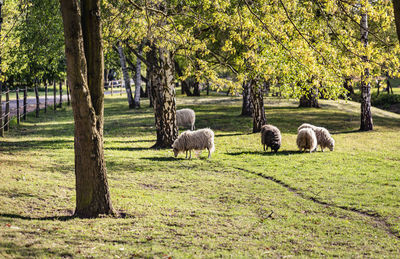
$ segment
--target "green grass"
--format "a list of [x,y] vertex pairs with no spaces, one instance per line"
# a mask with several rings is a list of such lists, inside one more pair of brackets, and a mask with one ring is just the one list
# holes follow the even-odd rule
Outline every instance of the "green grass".
[[[105,120],[105,151],[111,195],[114,207],[126,214],[125,218],[76,219],[71,217],[74,207],[73,120],[70,108],[41,115],[40,119],[30,118],[0,142],[0,257],[159,257],[233,257],[237,258],[294,256],[303,257],[397,257],[400,253],[400,141],[398,135],[400,128],[400,115],[373,108],[375,130],[371,132],[359,132],[359,103],[322,101],[323,109],[299,109],[296,102],[268,98],[265,103],[268,122],[279,127],[283,135],[283,146],[277,154],[263,153],[259,134],[250,134],[252,127],[251,118],[240,117],[240,98],[222,96],[218,97],[178,98],[178,107],[194,108],[197,116],[196,128],[211,127],[215,132],[216,151],[208,161],[205,152],[198,158],[186,161],[181,154],[176,160],[171,150],[153,150],[148,148],[155,143],[154,117],[146,101],[141,110],[128,110],[125,98],[118,96],[106,97]],[[336,143],[335,152],[299,153],[295,145],[297,127],[305,121],[326,127],[333,133]]]

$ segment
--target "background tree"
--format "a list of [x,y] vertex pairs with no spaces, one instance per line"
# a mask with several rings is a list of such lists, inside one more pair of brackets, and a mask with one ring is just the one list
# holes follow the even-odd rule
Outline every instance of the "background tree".
[[[35,79],[42,79],[47,80],[62,79],[65,75],[65,66],[64,43],[62,29],[62,21],[58,2],[49,0],[28,0],[17,4],[17,9],[19,13],[12,28],[10,29],[6,43],[9,39],[14,46],[10,48],[7,57],[7,62],[6,75],[9,85],[16,81],[21,82],[23,81],[32,86]],[[12,5],[12,1],[8,1],[11,3],[6,3]]]
[[126,57],[123,50],[121,43],[118,40],[117,45],[117,47],[116,47],[119,54],[121,67],[125,84],[125,88],[126,90],[129,107],[130,108],[134,108],[134,101],[132,96],[131,85],[131,78],[128,73],[128,70],[126,64]]

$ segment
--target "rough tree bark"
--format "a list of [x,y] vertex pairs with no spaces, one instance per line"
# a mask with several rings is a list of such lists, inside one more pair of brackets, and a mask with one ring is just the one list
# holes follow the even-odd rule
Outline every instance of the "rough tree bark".
[[150,94],[153,104],[155,115],[155,123],[157,134],[157,140],[153,148],[170,148],[174,141],[178,135],[178,129],[176,125],[176,101],[175,96],[176,96],[174,84],[174,65],[172,53],[164,48],[160,48],[151,43],[151,49],[147,54],[147,60],[149,64],[151,72],[147,77],[150,84]]
[[[152,77],[153,72],[150,65],[147,65],[146,70],[146,77],[147,79],[145,91],[149,99],[149,107],[153,107],[154,106],[153,102],[153,98],[151,94],[151,89],[152,87],[150,78]],[[150,53],[148,51],[147,58],[149,58]]]
[[395,22],[397,34],[398,39],[400,42],[400,1],[398,0],[393,0],[393,6],[394,10]]
[[263,97],[262,87],[258,85],[256,81],[255,80],[251,80],[249,84],[250,84],[250,90],[251,100],[253,107],[253,133],[256,133],[261,131],[261,127],[267,123],[266,119],[264,106]]
[[249,82],[245,81],[244,83],[243,81],[243,90],[242,94],[243,96],[242,109],[241,116],[246,116],[251,117],[252,115],[253,110],[251,100],[251,91]]
[[[137,57],[136,67],[135,80],[135,90],[134,103],[134,107],[136,108],[140,108],[140,104],[141,88],[141,82],[142,84],[141,77],[141,62],[140,58]],[[140,46],[139,44],[138,51],[139,55],[142,55],[143,44],[141,44]]]
[[126,57],[123,51],[122,46],[119,41],[117,44],[118,53],[119,53],[121,67],[123,74],[127,96],[129,107],[130,109],[135,107],[134,102],[132,95],[131,86],[131,82],[126,64]]
[[343,87],[348,91],[347,95],[348,97],[350,96],[354,96],[354,90],[351,84],[351,78],[349,77],[345,77],[343,83]]
[[[365,68],[364,72],[361,77],[361,120],[360,131],[368,131],[373,130],[373,123],[371,109],[371,84],[369,80],[370,73],[368,68]],[[361,14],[361,41],[364,45],[364,47],[368,47],[368,17],[366,13]],[[363,55],[363,61],[368,63],[367,57]]]
[[191,82],[193,86],[193,96],[200,96],[200,83],[195,79],[197,78],[193,77]]
[[67,76],[70,84],[75,127],[74,136],[76,191],[76,206],[75,215],[82,218],[96,217],[100,214],[116,214],[112,206],[108,186],[103,144],[104,103],[103,80],[103,73],[104,65],[100,13],[100,0],[60,0],[64,27],[65,47],[67,62]]

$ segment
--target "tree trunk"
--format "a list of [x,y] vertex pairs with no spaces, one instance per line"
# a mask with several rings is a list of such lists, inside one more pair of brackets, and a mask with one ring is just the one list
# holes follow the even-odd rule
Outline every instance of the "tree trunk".
[[354,96],[355,92],[354,94],[354,90],[351,84],[350,85],[351,79],[349,78],[345,78],[343,83],[343,87],[348,91],[347,95],[348,97],[350,96]]
[[193,82],[192,80],[193,90],[193,96],[200,96],[200,84],[196,79],[195,77],[192,78]]
[[307,93],[303,95],[300,99],[300,102],[299,107],[308,108],[320,108],[317,97],[318,95],[318,89],[315,87],[313,87],[309,89]]
[[[185,80],[181,81],[181,92],[182,94],[186,94],[188,96],[193,96],[193,94],[190,90],[190,79],[188,78]],[[174,61],[176,71],[179,77],[183,76],[183,73],[181,68],[178,62],[176,61]]]
[[157,141],[153,147],[154,148],[170,148],[174,141],[178,135],[178,129],[176,123],[176,106],[174,82],[174,66],[172,53],[162,48],[157,47],[153,44],[151,44],[151,49],[148,53],[147,61],[149,62],[151,73],[148,77],[148,79],[151,83],[151,95],[152,97],[155,115],[155,123],[157,134]]
[[190,83],[189,79],[185,79],[187,80],[183,80],[181,83],[182,94],[186,94],[187,96],[191,96],[195,95],[190,91]]
[[129,74],[126,65],[126,58],[121,45],[119,41],[117,44],[118,52],[119,54],[121,67],[123,74],[127,96],[129,107],[130,108],[134,108],[134,101],[132,96],[131,85]]
[[249,82],[245,82],[247,81],[243,82],[243,88],[242,97],[243,95],[242,109],[241,116],[246,116],[251,117],[253,113],[253,110],[251,100],[251,91]]
[[[134,103],[134,107],[136,108],[140,108],[140,104],[141,88],[141,82],[142,84],[141,77],[141,62],[140,58],[137,57],[136,71],[135,76],[135,90]],[[143,55],[142,54],[143,45],[142,44],[138,47],[138,51],[139,55]]]
[[394,10],[395,22],[397,34],[398,39],[400,42],[400,1],[398,0],[393,0],[393,6]]
[[381,83],[377,78],[376,82],[377,94],[377,98],[380,94],[380,90],[381,84],[380,86]]
[[253,107],[253,133],[256,133],[261,131],[261,127],[267,123],[265,114],[263,98],[263,94],[261,86],[257,85],[256,81],[251,79],[250,84],[250,90],[251,100]]
[[[151,107],[155,106],[153,104],[153,98],[151,94],[151,82],[150,78],[152,77],[153,72],[150,67],[151,66],[147,66],[146,71],[146,75],[147,79],[145,92],[149,99],[149,106]],[[148,57],[150,56],[148,55],[147,55]]]
[[[76,206],[75,215],[82,218],[96,217],[100,214],[116,214],[112,206],[108,186],[103,144],[104,103],[103,80],[103,74],[104,64],[100,14],[100,0],[60,0],[64,27],[65,47],[67,62],[67,74],[70,85],[75,126],[74,135],[76,191]],[[81,3],[81,11],[79,5]]]
[[[368,131],[373,130],[373,123],[371,109],[371,84],[368,80],[370,73],[368,68],[366,68],[363,75],[361,77],[361,120],[360,131]],[[364,45],[364,47],[368,47],[368,18],[366,12],[361,17],[361,41]],[[363,56],[364,62],[368,62],[367,56]]]

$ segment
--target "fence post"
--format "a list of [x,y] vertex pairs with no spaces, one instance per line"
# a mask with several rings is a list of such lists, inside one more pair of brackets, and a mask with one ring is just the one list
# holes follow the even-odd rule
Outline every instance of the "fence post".
[[111,81],[111,97],[113,95],[113,91],[114,81],[115,80]]
[[24,91],[23,109],[23,119],[26,120],[27,112],[27,86],[25,86]]
[[45,102],[44,113],[47,113],[47,109],[48,95],[48,87],[46,79],[44,82],[45,86]]
[[67,97],[67,105],[70,106],[70,97],[69,84],[67,79],[66,83]]
[[16,99],[17,111],[16,109],[17,115],[16,115],[17,117],[17,124],[20,124],[20,107],[19,92],[19,87],[17,87],[16,90]]
[[2,98],[2,90],[0,86],[0,136],[3,137],[4,137],[3,117]]
[[6,106],[5,117],[4,126],[4,130],[7,131],[9,130],[9,117],[10,113],[9,98],[9,89],[10,88],[6,87]]
[[59,107],[62,108],[62,91],[63,93],[62,86],[62,81],[60,81],[59,84],[59,88],[60,100]]
[[39,104],[40,106],[39,102],[39,98],[38,87],[36,84],[34,90],[35,90],[36,102],[36,117],[39,117],[39,113],[40,109]]
[[53,84],[53,88],[54,98],[54,103],[53,101],[54,106],[54,110],[55,112],[57,107],[56,98],[56,92],[57,94],[56,87],[56,83],[54,80]]

